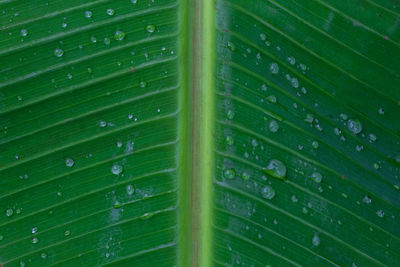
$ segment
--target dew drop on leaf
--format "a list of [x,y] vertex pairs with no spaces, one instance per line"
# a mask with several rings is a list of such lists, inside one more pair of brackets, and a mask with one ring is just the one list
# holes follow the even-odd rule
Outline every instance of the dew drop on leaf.
[[226,169],[224,172],[224,177],[227,179],[234,179],[236,174],[235,170],[231,168],[232,169]]
[[269,69],[272,74],[276,74],[279,73],[279,67],[277,63],[271,63],[270,67]]
[[111,172],[115,175],[118,175],[122,173],[123,169],[123,167],[122,166],[118,164],[114,164],[111,168]]
[[108,14],[106,15],[112,16],[116,13],[115,12],[113,9],[109,8],[110,9],[107,9],[106,13]]
[[347,123],[347,126],[349,130],[350,131],[355,134],[357,134],[361,132],[362,130],[362,124],[359,120],[353,119],[349,119]]
[[266,173],[272,176],[280,179],[284,179],[286,175],[286,167],[281,161],[274,159],[272,159],[268,164],[266,168],[262,170]]
[[8,208],[6,211],[6,215],[7,217],[11,217],[12,216],[14,212],[12,208]]
[[126,193],[130,196],[134,194],[135,190],[133,185],[130,184],[126,186]]
[[155,25],[149,24],[151,25],[147,25],[145,29],[146,29],[147,32],[152,33],[155,31],[156,27]]
[[57,57],[62,57],[64,53],[64,51],[62,49],[58,48],[57,47],[54,51],[54,55]]
[[22,37],[26,37],[28,35],[28,31],[26,29],[22,29],[21,32],[20,31]]
[[266,199],[269,199],[270,200],[274,198],[275,194],[275,190],[270,186],[266,186],[262,189],[261,193],[262,197]]
[[322,175],[318,172],[314,172],[313,174],[312,172],[311,178],[314,182],[319,183],[322,181]]
[[65,165],[68,167],[73,167],[74,165],[74,160],[71,158],[66,158],[65,161]]
[[279,129],[279,125],[277,121],[273,120],[269,123],[269,130],[274,133],[276,133]]
[[125,37],[125,33],[119,30],[115,32],[114,35],[114,39],[120,41],[124,40]]
[[85,12],[85,17],[87,18],[91,18],[92,16],[92,12],[88,10],[86,11]]

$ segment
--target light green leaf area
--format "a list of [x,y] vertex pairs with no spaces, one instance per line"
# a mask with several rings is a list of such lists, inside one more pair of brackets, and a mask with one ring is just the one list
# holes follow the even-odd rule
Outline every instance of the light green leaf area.
[[88,1],[0,0],[0,266],[191,266],[195,267],[226,266],[260,267],[278,266],[400,266],[400,3],[390,0],[215,0],[104,0]]

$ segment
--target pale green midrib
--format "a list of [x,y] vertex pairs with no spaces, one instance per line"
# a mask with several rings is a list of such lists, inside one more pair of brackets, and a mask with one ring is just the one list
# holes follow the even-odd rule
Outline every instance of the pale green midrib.
[[210,0],[181,0],[180,15],[181,22],[180,30],[184,37],[181,41],[180,66],[181,74],[180,111],[179,133],[180,147],[178,151],[178,160],[181,167],[179,174],[180,195],[179,199],[181,215],[179,219],[180,229],[180,243],[178,250],[178,260],[179,266],[208,267],[212,265],[211,248],[212,243],[211,238],[212,177],[214,162],[213,157],[210,153],[213,149],[214,105],[215,71],[216,62],[214,56],[216,51],[215,40],[216,32],[214,2]]

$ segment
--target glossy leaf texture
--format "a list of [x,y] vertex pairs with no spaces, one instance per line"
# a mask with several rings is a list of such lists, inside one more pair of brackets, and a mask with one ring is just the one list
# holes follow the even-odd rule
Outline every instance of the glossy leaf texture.
[[234,0],[219,0],[217,6],[217,83],[216,88],[217,127],[215,193],[213,235],[215,239],[213,262],[216,266],[394,266],[400,265],[400,233],[399,140],[400,118],[399,62],[400,57],[398,20],[400,12],[398,4],[391,1],[291,0],[246,1]]
[[177,227],[177,166],[176,162],[177,132],[177,95],[178,89],[177,46],[178,23],[177,2],[172,0],[154,1],[80,1],[33,1],[18,0],[14,1],[1,1],[0,66],[1,123],[0,152],[0,200],[2,214],[0,218],[0,262],[6,266],[97,266],[110,264],[117,266],[173,266],[176,261]]
[[[215,0],[142,0],[52,1],[0,0],[0,190],[0,263],[4,266],[255,266],[400,266],[400,4],[391,0]],[[215,15],[200,7],[207,1],[215,10],[216,25],[201,23]],[[198,166],[209,168],[204,177],[197,177],[195,171]],[[209,243],[197,244],[203,235],[210,235]],[[208,184],[207,190],[194,190],[193,186]],[[197,108],[208,101],[213,106],[208,109]],[[202,129],[212,129],[212,135],[203,135]],[[204,203],[212,203],[204,216]],[[206,47],[213,38],[217,46]],[[204,38],[203,32],[216,34]],[[187,229],[195,229],[199,238]],[[199,151],[211,147],[211,151]]]

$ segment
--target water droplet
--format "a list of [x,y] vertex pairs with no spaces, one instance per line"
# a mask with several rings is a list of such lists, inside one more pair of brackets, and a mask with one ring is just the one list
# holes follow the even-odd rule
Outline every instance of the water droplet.
[[234,144],[234,140],[232,136],[226,136],[225,142],[229,145],[233,145]]
[[96,37],[95,36],[91,36],[90,40],[92,43],[96,43],[97,41]]
[[145,88],[147,86],[147,82],[143,81],[141,81],[139,85],[141,88]]
[[383,108],[379,108],[378,113],[381,115],[383,115],[385,112]]
[[276,74],[279,73],[279,67],[277,63],[271,63],[270,67],[269,69],[272,74]]
[[38,228],[37,227],[33,227],[31,230],[32,235],[33,234],[36,234],[38,230]]
[[277,100],[275,96],[273,95],[271,95],[266,98],[269,102],[274,103],[276,103]]
[[136,4],[137,2],[137,0],[131,0],[132,5],[133,4]]
[[350,131],[355,134],[357,134],[361,132],[362,130],[362,124],[359,120],[349,119],[347,123],[347,126]]
[[276,133],[279,129],[279,125],[277,121],[273,120],[271,120],[269,124],[269,130],[274,133]]
[[110,38],[106,37],[104,39],[104,44],[108,46],[108,44],[109,46],[111,42]]
[[140,217],[141,220],[146,220],[152,217],[153,215],[154,217],[154,213],[152,212],[148,212],[150,213],[145,213],[141,216]]
[[274,198],[275,194],[275,190],[270,186],[266,186],[263,188],[261,193],[263,198],[268,199],[269,199],[269,200]]
[[134,194],[135,190],[134,186],[129,184],[129,185],[126,186],[126,193],[131,196],[132,195]]
[[313,174],[312,172],[311,178],[314,182],[319,183],[322,181],[322,175],[318,172],[314,172]]
[[299,83],[297,78],[293,77],[291,80],[291,84],[294,88],[298,88],[299,87]]
[[235,51],[236,50],[235,45],[231,42],[228,41],[227,45],[228,49],[232,50],[230,51]]
[[347,120],[348,118],[347,114],[343,113],[342,114],[341,112],[340,117],[342,120]]
[[375,213],[381,218],[385,217],[384,216],[384,211],[383,210],[379,210]]
[[290,64],[293,65],[297,62],[296,61],[294,57],[288,57],[287,59]]
[[152,33],[156,30],[156,26],[151,24],[152,25],[147,25],[145,29],[146,29],[147,32]]
[[40,240],[36,237],[33,237],[31,240],[31,241],[33,244],[37,244],[39,241]]
[[108,124],[104,121],[102,120],[98,122],[98,125],[103,128],[104,127],[108,126],[106,125]]
[[291,200],[293,203],[297,203],[298,202],[298,198],[294,195],[291,196]]
[[115,12],[113,9],[109,8],[110,9],[107,9],[106,13],[108,14],[106,15],[112,16],[116,13]]
[[372,143],[376,141],[377,139],[376,135],[372,133],[370,134],[369,134],[368,138],[369,136],[369,141]]
[[114,35],[114,39],[120,41],[122,41],[125,37],[125,33],[119,30],[115,32]]
[[118,175],[122,173],[123,169],[123,167],[122,166],[118,164],[114,164],[111,168],[111,172],[115,175]]
[[8,208],[6,211],[6,215],[7,217],[11,217],[12,216],[14,212],[12,208]]
[[3,235],[0,235],[0,240],[1,242],[4,238]]
[[265,34],[264,33],[260,33],[260,35],[259,36],[262,41],[265,41],[267,38]]
[[47,253],[43,252],[42,251],[41,256],[42,259],[46,259],[47,257]]
[[62,28],[66,28],[67,27],[67,23],[65,22],[64,21],[61,25]]
[[319,246],[320,242],[319,236],[316,234],[315,234],[312,239],[312,242],[313,246]]
[[92,12],[88,10],[86,11],[85,12],[85,17],[87,18],[91,18],[92,16]]
[[19,263],[19,266],[21,267],[25,267],[26,266],[25,262],[21,260]]
[[303,120],[309,123],[312,123],[314,120],[314,115],[312,114],[306,114],[306,118]]
[[64,236],[69,236],[71,233],[71,231],[67,229],[66,231],[65,229]]
[[231,168],[232,169],[226,169],[224,172],[224,177],[227,179],[234,179],[236,174],[235,170]]
[[54,55],[57,57],[62,57],[64,53],[64,51],[62,49],[58,48],[57,47],[54,51]]
[[73,167],[74,165],[74,160],[71,158],[66,158],[65,161],[65,165],[68,167]]
[[367,204],[369,204],[373,201],[372,200],[369,196],[365,196],[363,199],[363,202]]
[[270,161],[265,169],[263,169],[264,172],[272,176],[280,179],[284,179],[286,175],[286,167],[281,161],[274,159]]
[[334,134],[338,136],[339,135],[341,134],[341,130],[338,128],[334,128]]
[[228,110],[227,114],[227,118],[231,120],[234,118],[235,114],[236,113],[232,110]]
[[241,179],[248,180],[250,179],[250,175],[248,173],[244,172],[243,172],[241,177],[243,178]]
[[22,35],[20,36],[26,37],[28,35],[28,31],[25,29],[21,29],[20,34]]
[[320,144],[316,141],[314,141],[312,142],[312,146],[314,149],[318,149],[319,145]]

